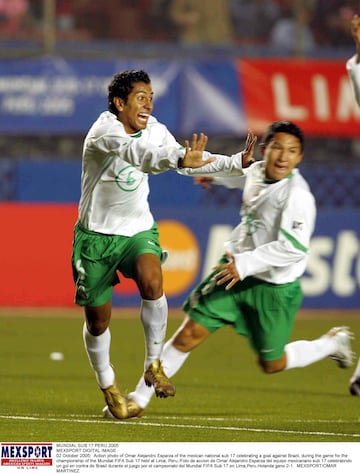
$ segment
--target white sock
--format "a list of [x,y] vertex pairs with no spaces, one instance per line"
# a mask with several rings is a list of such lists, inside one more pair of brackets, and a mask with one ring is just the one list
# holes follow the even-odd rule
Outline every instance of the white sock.
[[335,339],[326,335],[311,341],[304,340],[291,342],[285,346],[285,351],[287,359],[287,364],[285,370],[296,368],[304,367],[323,359],[328,356],[336,352],[337,346]]
[[112,367],[110,364],[110,347],[111,337],[109,328],[102,334],[98,336],[94,336],[90,334],[85,323],[84,322],[83,331],[83,338],[85,347],[89,360],[91,366],[95,372],[96,379],[101,388],[106,388],[113,384],[115,379],[115,375]]
[[[175,348],[172,344],[173,339],[175,335],[165,343],[161,359],[164,371],[169,378],[173,376],[181,367],[184,363],[191,352],[182,352]],[[154,393],[153,387],[147,387],[144,381],[144,377],[141,377],[136,387],[135,391],[129,394],[130,398],[132,398],[140,407],[145,408],[150,401]]]
[[360,359],[359,357],[357,364],[357,365],[353,374],[350,380],[350,383],[353,383],[356,379],[360,377]]
[[142,300],[140,312],[140,317],[143,325],[145,341],[145,347],[146,353],[144,365],[145,369],[154,361],[160,358],[164,344],[167,326],[168,308],[167,299],[164,293],[158,300]]

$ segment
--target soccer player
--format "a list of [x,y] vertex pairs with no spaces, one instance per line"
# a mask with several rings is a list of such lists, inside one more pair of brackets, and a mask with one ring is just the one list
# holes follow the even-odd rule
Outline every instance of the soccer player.
[[[257,356],[260,367],[267,374],[307,366],[327,357],[331,358],[342,368],[350,367],[353,357],[350,341],[352,335],[347,327],[334,327],[326,334],[314,340],[302,340],[288,342],[297,312],[303,299],[299,279],[305,271],[309,253],[309,246],[315,223],[316,213],[315,200],[308,186],[297,167],[303,158],[304,140],[302,131],[293,122],[274,122],[267,129],[260,147],[263,159],[243,170],[244,175],[235,177],[215,177],[212,182],[234,188],[243,186],[243,200],[241,208],[241,222],[232,232],[224,247],[224,254],[214,271],[195,288],[183,305],[186,316],[181,326],[164,346],[161,358],[164,369],[169,376],[174,375],[184,363],[192,351],[217,330],[230,324],[238,334],[246,337]],[[128,395],[128,417],[140,416],[152,397],[153,391],[140,379],[135,391]],[[108,411],[104,411],[104,416],[111,416]]]
[[176,389],[164,371],[160,359],[166,333],[168,309],[166,297],[164,293],[161,265],[164,255],[160,246],[157,227],[150,210],[148,200],[149,190],[148,175],[181,168],[188,169],[192,167],[207,166],[231,169],[238,161],[241,169],[244,153],[236,154],[233,158],[220,156],[218,161],[204,150],[208,138],[203,134],[194,134],[190,149],[188,141],[184,149],[163,124],[159,123],[151,114],[153,109],[153,91],[148,73],[141,71],[125,71],[114,76],[108,88],[108,111],[102,113],[91,127],[84,141],[82,162],[81,193],[78,212],[78,219],[74,229],[72,260],[73,276],[76,287],[75,302],[84,308],[85,318],[83,329],[83,340],[90,364],[95,372],[97,382],[104,395],[107,407],[115,417],[124,418],[128,416],[127,402],[118,385],[110,358],[110,324],[112,305],[111,301],[113,286],[119,282],[118,271],[135,281],[141,296],[140,318],[144,329],[146,354],[144,365],[144,383],[154,388],[156,395],[161,397],[174,396]]
[[[356,49],[356,54],[347,61],[346,65],[353,88],[357,102],[360,107],[360,16],[354,15],[351,21],[351,32],[355,43]],[[355,396],[360,396],[360,357],[359,359],[356,368],[350,380],[349,389],[350,393]]]

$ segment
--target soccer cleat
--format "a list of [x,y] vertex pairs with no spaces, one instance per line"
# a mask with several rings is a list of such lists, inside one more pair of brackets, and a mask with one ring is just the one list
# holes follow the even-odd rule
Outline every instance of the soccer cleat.
[[349,390],[351,395],[356,396],[360,396],[360,377],[357,377],[356,379],[351,382],[350,381]]
[[137,417],[139,418],[143,415],[144,409],[139,406],[133,399],[129,398],[127,398],[127,404],[128,414],[128,418],[133,418]]
[[352,364],[354,355],[351,349],[351,340],[353,336],[348,327],[341,326],[330,329],[326,335],[333,338],[337,345],[337,350],[332,354],[329,357],[337,363],[340,368],[349,368]]
[[128,411],[126,398],[120,391],[117,384],[116,379],[114,384],[105,389],[101,389],[104,394],[105,400],[107,404],[108,409],[114,417],[119,419],[123,419],[128,417]]
[[122,418],[116,417],[112,414],[107,405],[104,407],[102,411],[104,418],[115,420],[119,419],[140,418],[142,415],[144,411],[133,399],[129,398],[126,399],[127,409],[127,416]]
[[127,398],[126,400],[128,409],[128,418],[141,418],[144,412],[144,410],[141,406],[136,403],[136,401],[131,398]]
[[166,261],[168,258],[169,253],[168,252],[167,250],[162,250],[162,252],[160,258],[161,265],[163,265]]
[[158,359],[150,364],[150,365],[146,370],[144,374],[144,381],[147,386],[153,386],[155,393],[157,397],[164,398],[175,395],[175,387],[174,385],[165,374],[160,360]]

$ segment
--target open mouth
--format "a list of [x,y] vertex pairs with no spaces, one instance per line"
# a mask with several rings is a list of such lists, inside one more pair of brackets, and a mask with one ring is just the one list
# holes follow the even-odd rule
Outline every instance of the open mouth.
[[143,113],[142,113],[138,115],[139,120],[143,121],[147,121],[149,117],[149,114]]

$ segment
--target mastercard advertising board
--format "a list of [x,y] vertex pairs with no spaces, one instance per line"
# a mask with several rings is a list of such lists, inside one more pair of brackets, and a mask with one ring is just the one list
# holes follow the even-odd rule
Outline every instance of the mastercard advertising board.
[[[0,307],[74,307],[74,288],[71,269],[71,252],[73,228],[77,214],[77,205],[31,204],[5,204],[0,204],[0,219],[2,226],[0,253],[1,276]],[[238,209],[230,208],[187,209],[175,207],[171,208],[156,208],[155,213],[159,228],[161,245],[169,255],[163,266],[164,288],[170,306],[179,307],[191,291],[214,266],[223,252],[223,245],[238,217]],[[307,270],[301,281],[304,297],[303,308],[360,308],[360,237],[358,225],[360,219],[359,210],[321,210],[318,215],[316,230],[310,245],[310,256]],[[119,307],[139,306],[140,297],[134,282],[120,275],[121,282],[113,288],[113,305]]]
[[[0,258],[3,275],[0,294],[0,306],[73,306],[74,288],[71,269],[71,250],[73,230],[77,214],[77,205],[14,204],[0,204],[0,214],[2,222],[6,222],[8,231],[3,233],[0,249]],[[183,297],[194,285],[198,276],[201,263],[201,244],[190,226],[178,220],[167,218],[158,221],[161,245],[168,255],[163,267],[164,289],[169,299],[173,297]],[[121,283],[114,288],[114,305],[123,306],[136,304],[139,298],[138,291],[134,282],[120,275]]]
[[[201,260],[201,251],[200,244],[194,232],[185,224],[176,220],[167,219],[158,221],[158,225],[161,245],[167,256],[163,266],[163,274],[164,290],[168,298],[177,297],[191,289],[197,277]],[[138,291],[135,283],[130,279],[126,278],[119,274],[121,284],[114,287],[114,304],[119,303],[127,296],[138,295]]]

